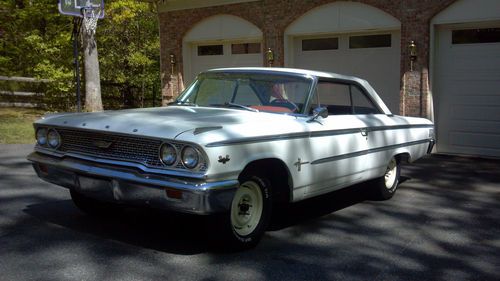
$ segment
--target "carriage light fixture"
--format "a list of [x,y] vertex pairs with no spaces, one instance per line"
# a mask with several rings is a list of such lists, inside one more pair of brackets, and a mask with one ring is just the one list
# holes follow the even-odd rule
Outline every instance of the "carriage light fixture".
[[186,146],[182,151],[182,160],[183,164],[186,168],[193,169],[198,165],[200,158],[200,153],[194,148],[190,146]]
[[48,143],[51,148],[58,148],[61,143],[61,139],[59,133],[54,129],[50,129],[47,136]]
[[417,47],[415,41],[411,40],[409,46],[408,45],[410,60],[410,70],[413,71],[413,65],[417,58]]
[[170,144],[165,143],[161,146],[160,153],[160,158],[163,163],[168,166],[170,166],[176,163],[177,159],[177,152],[174,146]]
[[267,50],[266,55],[269,68],[270,67],[272,67],[274,62],[274,53],[271,48],[268,48],[268,52]]
[[174,54],[170,54],[170,59],[171,71],[171,75],[175,74],[174,73],[176,62],[175,56]]
[[412,40],[409,45],[409,49],[410,59],[413,61],[415,61],[417,57],[417,47],[415,43],[416,42]]

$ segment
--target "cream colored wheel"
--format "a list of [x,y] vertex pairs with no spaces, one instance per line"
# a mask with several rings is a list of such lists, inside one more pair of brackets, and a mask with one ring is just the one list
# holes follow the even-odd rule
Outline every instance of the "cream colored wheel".
[[386,174],[385,172],[384,179],[385,187],[388,189],[393,189],[395,183],[397,179],[398,173],[398,164],[396,159],[394,158],[392,158],[389,163],[387,167]]
[[385,173],[380,177],[373,180],[372,182],[374,186],[372,192],[373,198],[377,200],[386,200],[391,198],[395,193],[398,187],[401,170],[401,165],[397,157],[392,157],[387,165]]
[[252,180],[250,180],[243,183],[237,190],[232,202],[230,214],[231,225],[235,233],[243,237],[250,235],[256,230],[262,218],[264,201],[263,203],[263,195],[259,184]]

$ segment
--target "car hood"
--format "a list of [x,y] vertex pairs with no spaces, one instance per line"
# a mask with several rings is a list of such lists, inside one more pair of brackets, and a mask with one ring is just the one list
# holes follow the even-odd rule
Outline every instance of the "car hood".
[[35,124],[62,127],[66,127],[87,130],[95,130],[115,133],[119,133],[153,137],[169,139],[175,139],[183,133],[189,132],[193,135],[203,134],[207,132],[233,128],[245,128],[244,124],[252,123],[252,127],[258,128],[260,123],[270,129],[269,125],[277,122],[270,122],[282,119],[291,121],[296,119],[296,117],[287,115],[259,112],[254,112],[237,109],[194,107],[181,106],[169,106],[169,107],[108,111],[93,113],[74,113],[49,115],[37,121]]

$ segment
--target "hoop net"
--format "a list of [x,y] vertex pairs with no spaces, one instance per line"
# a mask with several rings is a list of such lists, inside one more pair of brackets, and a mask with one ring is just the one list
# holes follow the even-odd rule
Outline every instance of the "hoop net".
[[82,9],[83,19],[83,25],[86,30],[88,34],[94,35],[96,30],[98,19],[101,12],[101,8],[100,5],[97,5],[88,7]]

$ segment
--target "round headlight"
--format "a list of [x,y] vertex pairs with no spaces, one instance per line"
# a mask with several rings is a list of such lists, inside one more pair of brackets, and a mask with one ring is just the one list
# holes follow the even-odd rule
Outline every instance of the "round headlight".
[[177,152],[174,146],[170,144],[165,143],[161,146],[160,153],[160,158],[161,160],[164,164],[169,166],[174,164],[177,160]]
[[198,165],[200,156],[198,151],[194,148],[189,146],[187,146],[183,149],[182,154],[182,161],[185,167],[191,169],[195,168]]
[[43,128],[39,128],[36,132],[36,137],[38,144],[43,146],[46,145],[47,141],[47,129]]
[[60,141],[60,136],[56,130],[52,129],[50,130],[49,131],[47,137],[49,146],[53,148],[57,148],[60,144],[61,140]]

